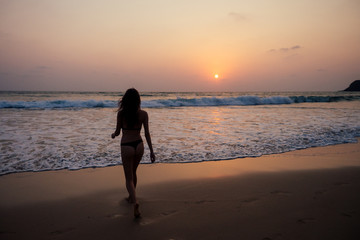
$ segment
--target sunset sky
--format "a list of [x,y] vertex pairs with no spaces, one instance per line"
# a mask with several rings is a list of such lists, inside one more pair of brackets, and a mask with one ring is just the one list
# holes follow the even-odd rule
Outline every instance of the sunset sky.
[[180,0],[123,1],[116,0],[0,0],[0,90],[33,90],[120,91],[130,87],[135,87],[141,91],[330,91],[345,89],[353,80],[360,79],[360,0],[303,0],[299,1],[285,0]]

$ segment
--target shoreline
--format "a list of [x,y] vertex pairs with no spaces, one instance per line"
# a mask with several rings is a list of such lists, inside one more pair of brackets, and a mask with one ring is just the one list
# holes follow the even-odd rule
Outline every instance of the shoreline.
[[0,213],[2,217],[0,221],[0,238],[5,239],[110,239],[128,238],[139,239],[313,239],[358,239],[360,235],[360,192],[360,142],[305,149],[285,153],[252,158],[195,163],[147,164],[140,165],[138,172],[139,185],[137,191],[143,217],[137,221],[133,220],[131,206],[123,200],[127,195],[121,166],[91,169],[17,173],[0,176]]
[[[140,162],[140,166],[158,164],[172,165],[173,164],[198,164],[212,162],[234,161],[247,160],[266,157],[268,156],[285,154],[298,151],[303,151],[303,150],[319,148],[335,146],[340,145],[352,144],[356,144],[360,141],[360,137],[358,137],[356,142],[343,143],[326,145],[324,146],[317,146],[292,150],[287,151],[279,153],[264,154],[260,156],[237,157],[233,158],[224,159],[210,160],[201,161],[185,162],[161,162],[149,163],[151,162],[144,163]],[[109,168],[122,166],[122,164],[116,164],[118,165],[98,166],[92,167],[92,166],[80,168],[81,169],[71,169],[67,168],[55,169],[50,169],[35,171],[10,172],[0,175],[0,178],[4,176],[15,174],[38,173],[47,172],[68,171],[72,172],[73,171],[82,171],[90,169],[96,169]]]
[[[232,161],[237,161],[254,159],[259,158],[264,158],[275,155],[276,156],[287,154],[294,152],[301,151],[305,151],[309,149],[325,148],[334,146],[352,144],[356,144],[360,142],[360,137],[356,137],[357,142],[342,143],[336,144],[332,144],[323,146],[319,146],[304,148],[297,149],[279,153],[265,154],[258,156],[239,157],[226,159],[210,160],[203,161],[183,162],[161,162],[149,163],[151,162],[144,163],[140,162],[140,166],[159,164],[171,165],[176,164],[174,165],[181,164],[198,164],[215,162]],[[49,172],[68,171],[72,172],[73,171],[85,171],[90,169],[97,170],[97,169],[110,168],[122,166],[123,165],[119,164],[117,165],[112,165],[96,167],[86,167],[78,169],[71,169],[67,168],[57,169],[50,169],[35,171],[8,172],[1,175],[0,175],[0,179],[2,178],[1,177],[16,174],[38,173]]]

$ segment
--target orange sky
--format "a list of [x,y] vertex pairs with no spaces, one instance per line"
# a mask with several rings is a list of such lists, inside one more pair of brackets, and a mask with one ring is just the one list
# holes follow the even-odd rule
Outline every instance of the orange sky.
[[[135,87],[142,91],[297,91],[310,90],[331,91],[345,89],[353,80],[360,79],[360,0],[305,0],[299,1],[277,0],[246,0],[242,1],[232,0],[213,1],[209,0],[184,0],[180,1],[158,0],[147,1],[93,0],[65,0],[59,1],[37,0],[0,0],[0,90],[47,90],[120,91],[130,87]],[[213,78],[215,74],[219,75],[218,79]]]

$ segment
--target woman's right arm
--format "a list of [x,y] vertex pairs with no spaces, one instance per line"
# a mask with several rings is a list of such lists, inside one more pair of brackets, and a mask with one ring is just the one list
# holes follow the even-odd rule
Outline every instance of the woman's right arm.
[[120,131],[122,127],[121,124],[122,120],[121,122],[121,115],[120,110],[117,115],[117,120],[116,129],[115,131],[111,136],[113,139],[120,134]]
[[155,162],[155,156],[152,145],[150,133],[149,128],[148,120],[148,116],[147,112],[145,112],[144,127],[145,133],[145,137],[150,150],[150,158],[152,163]]

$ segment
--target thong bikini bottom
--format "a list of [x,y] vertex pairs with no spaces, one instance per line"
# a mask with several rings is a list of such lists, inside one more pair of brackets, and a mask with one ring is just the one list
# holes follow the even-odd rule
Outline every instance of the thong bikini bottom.
[[134,148],[135,149],[137,148],[138,144],[139,144],[143,142],[142,139],[137,140],[132,142],[121,143],[121,146],[130,146]]

